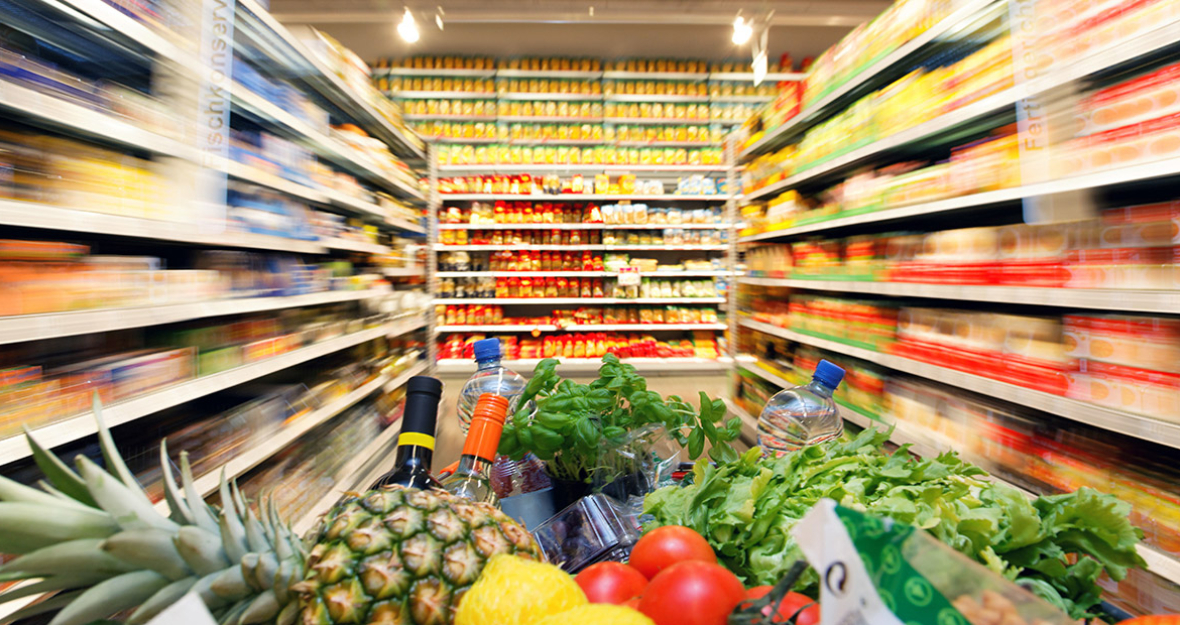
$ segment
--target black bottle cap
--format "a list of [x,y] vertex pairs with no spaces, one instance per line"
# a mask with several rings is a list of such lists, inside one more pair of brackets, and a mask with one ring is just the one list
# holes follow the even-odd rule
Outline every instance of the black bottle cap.
[[436,397],[441,397],[443,388],[443,383],[437,378],[426,376],[414,376],[409,379],[407,383],[407,393],[424,393],[432,395]]

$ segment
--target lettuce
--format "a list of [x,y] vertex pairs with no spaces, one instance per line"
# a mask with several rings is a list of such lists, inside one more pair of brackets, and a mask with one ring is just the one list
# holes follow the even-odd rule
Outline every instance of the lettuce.
[[[961,460],[953,451],[934,458],[916,458],[903,446],[890,455],[882,450],[892,432],[869,429],[849,440],[809,447],[779,458],[762,458],[755,448],[734,461],[713,466],[698,462],[690,485],[665,487],[647,496],[644,510],[654,518],[648,525],[685,525],[707,537],[722,563],[749,584],[775,584],[802,555],[789,533],[793,526],[820,498],[831,498],[847,507],[884,516],[923,528],[944,543],[1025,586],[1077,618],[1085,617],[1100,600],[1099,576],[1105,573],[1118,582],[1130,569],[1146,567],[1136,550],[1143,533],[1128,522],[1129,504],[1091,489],[1030,500],[1013,487],[987,481],[985,471]],[[818,579],[812,570],[798,579],[795,589],[814,595]]]

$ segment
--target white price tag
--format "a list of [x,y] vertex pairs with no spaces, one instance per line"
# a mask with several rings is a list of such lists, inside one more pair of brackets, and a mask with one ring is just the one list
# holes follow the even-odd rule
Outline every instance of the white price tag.
[[641,283],[641,276],[637,273],[623,273],[618,275],[618,284],[621,286],[639,286]]

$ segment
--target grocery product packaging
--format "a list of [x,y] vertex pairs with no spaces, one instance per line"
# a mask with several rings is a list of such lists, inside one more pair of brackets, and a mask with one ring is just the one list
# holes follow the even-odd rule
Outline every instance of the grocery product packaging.
[[1016,584],[960,554],[918,528],[837,505],[834,500],[823,499],[791,529],[793,537],[820,576],[822,624],[869,622],[875,625],[983,625],[990,622],[1011,625],[1065,625],[1072,622],[1064,613]]

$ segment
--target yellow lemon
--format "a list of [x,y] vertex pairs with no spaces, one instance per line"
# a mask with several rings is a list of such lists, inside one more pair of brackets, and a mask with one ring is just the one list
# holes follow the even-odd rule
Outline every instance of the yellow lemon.
[[586,596],[570,575],[555,566],[512,555],[494,555],[475,582],[460,601],[454,625],[531,625],[550,615],[561,613],[588,603]]
[[549,616],[537,621],[532,625],[655,625],[653,621],[643,614],[631,608],[608,604],[592,604],[582,606],[557,614]]

